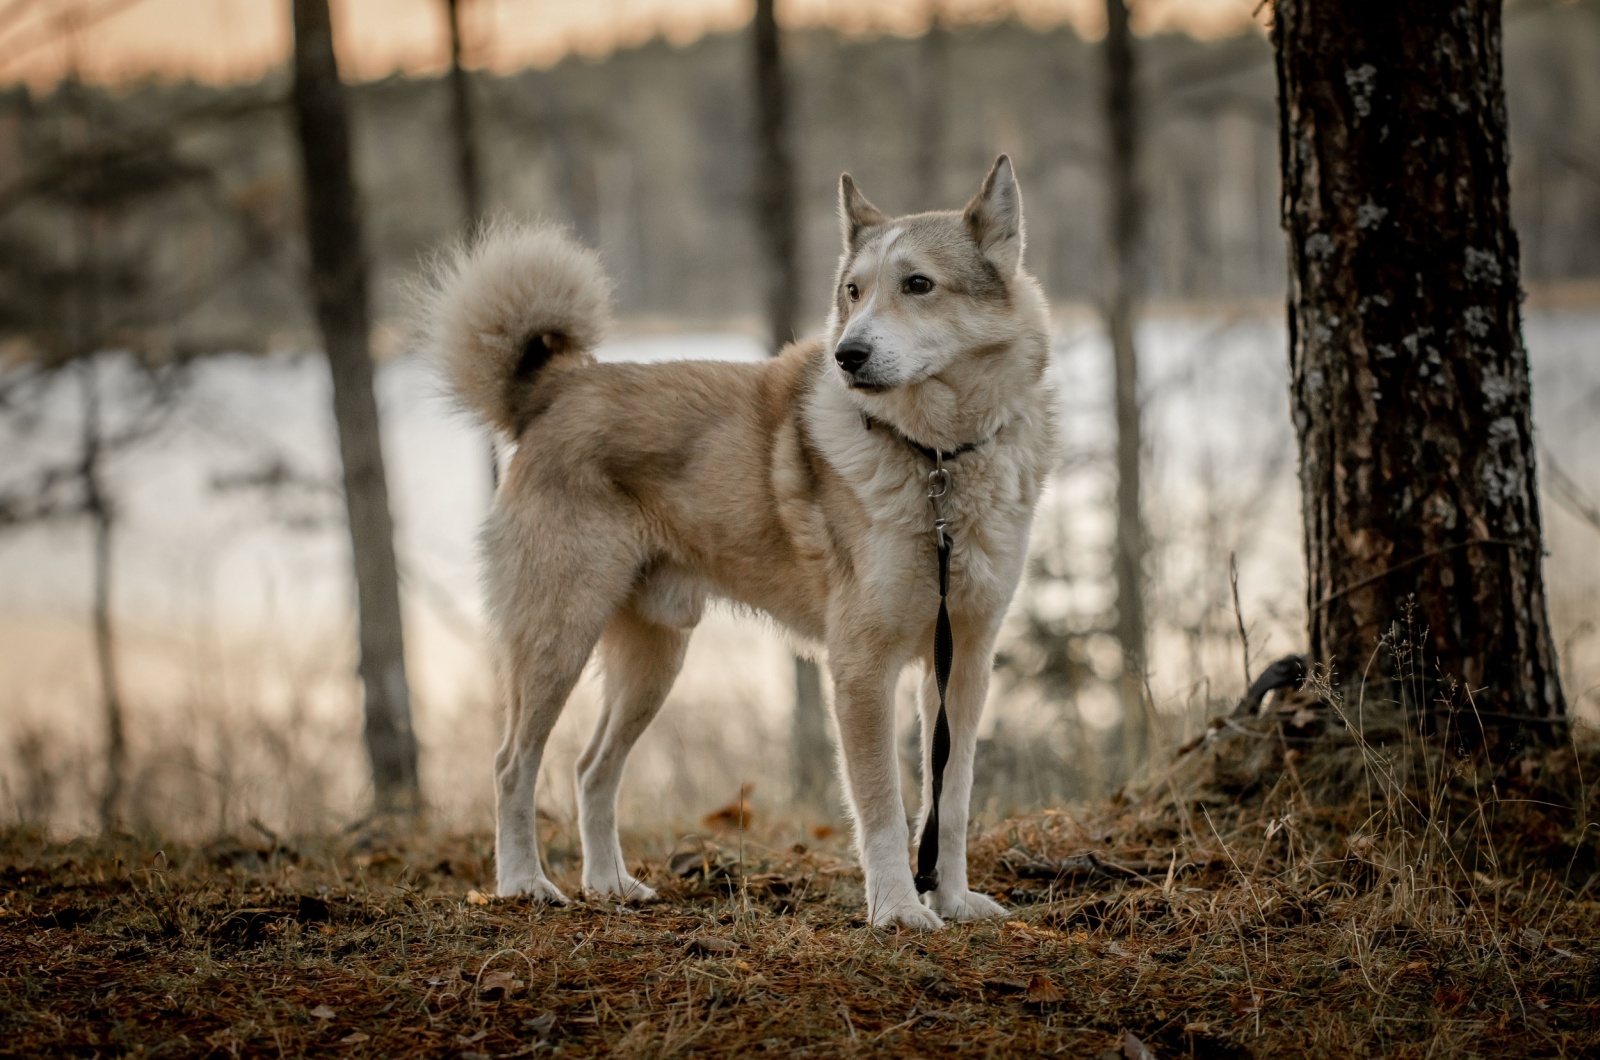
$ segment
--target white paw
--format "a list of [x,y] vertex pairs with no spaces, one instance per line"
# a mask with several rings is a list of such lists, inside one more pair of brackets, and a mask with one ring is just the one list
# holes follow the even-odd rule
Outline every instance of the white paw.
[[502,880],[498,883],[497,892],[500,897],[528,897],[537,902],[554,905],[565,905],[569,903],[569,899],[547,879],[541,876],[520,879]]
[[961,922],[994,918],[1005,915],[1007,910],[996,901],[978,892],[967,890],[960,893],[949,895],[936,891],[923,896],[923,901],[933,910],[946,919]]
[[876,903],[870,913],[872,927],[900,926],[920,931],[940,931],[945,925],[937,913],[923,905],[915,896],[901,901]]
[[583,888],[586,893],[598,896],[612,898],[618,901],[641,903],[654,900],[658,893],[652,888],[626,873],[597,873],[591,876],[587,871],[584,875]]

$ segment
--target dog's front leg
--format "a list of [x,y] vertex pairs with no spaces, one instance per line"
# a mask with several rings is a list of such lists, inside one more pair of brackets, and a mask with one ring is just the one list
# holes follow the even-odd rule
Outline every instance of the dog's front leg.
[[877,928],[897,924],[917,929],[936,930],[943,926],[942,919],[919,901],[908,858],[909,836],[899,784],[897,755],[894,738],[893,683],[898,668],[887,663],[888,652],[875,649],[868,637],[841,637],[829,656],[835,691],[835,705],[847,792],[855,823],[857,848],[864,873],[868,921]]
[[[923,898],[927,905],[946,919],[965,921],[1000,916],[1006,910],[994,900],[968,888],[966,846],[978,727],[987,694],[993,659],[994,631],[975,630],[970,633],[958,627],[955,631],[955,649],[946,700],[952,750],[943,777],[940,807],[938,887]],[[932,773],[932,735],[939,704],[935,674],[929,657],[920,695],[922,760],[922,800],[917,836],[930,805]]]

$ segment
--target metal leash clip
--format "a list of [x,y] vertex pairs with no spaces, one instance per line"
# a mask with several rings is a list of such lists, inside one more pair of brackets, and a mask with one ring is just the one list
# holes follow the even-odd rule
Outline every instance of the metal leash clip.
[[947,496],[951,488],[951,475],[943,465],[943,452],[935,452],[935,468],[929,472],[927,496],[934,511],[935,518],[934,525],[936,541],[942,545],[946,538],[946,530],[947,522],[943,514],[942,499]]

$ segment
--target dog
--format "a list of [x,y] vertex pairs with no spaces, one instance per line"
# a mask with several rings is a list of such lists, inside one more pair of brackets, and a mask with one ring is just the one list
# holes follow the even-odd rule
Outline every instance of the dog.
[[[616,799],[627,754],[663,704],[708,599],[722,598],[769,615],[807,645],[823,647],[831,679],[839,756],[872,925],[930,929],[1005,912],[993,899],[968,889],[965,843],[976,739],[1000,624],[1024,570],[1033,511],[1057,456],[1056,398],[1047,381],[1048,303],[1024,265],[1023,202],[1010,160],[1002,154],[964,209],[887,217],[843,174],[838,200],[843,242],[824,337],[790,344],[767,363],[600,364],[592,354],[609,324],[611,288],[596,255],[550,227],[493,226],[440,263],[424,308],[429,340],[458,399],[514,446],[481,538],[487,601],[508,720],[495,761],[497,893],[565,903],[540,864],[534,796],[545,742],[595,648],[603,665],[604,713],[577,764],[584,891],[621,900],[649,900],[655,893],[627,871],[617,834]],[[932,649],[940,602],[937,518],[952,543],[947,604],[953,647],[948,693],[949,758],[937,826],[937,886],[919,895],[908,858],[909,828],[898,782],[892,693],[902,666],[921,660],[922,815],[930,806],[934,721],[940,705]]]

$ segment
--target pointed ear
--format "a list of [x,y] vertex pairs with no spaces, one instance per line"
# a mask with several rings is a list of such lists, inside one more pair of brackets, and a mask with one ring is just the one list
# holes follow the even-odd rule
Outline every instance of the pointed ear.
[[1003,154],[998,157],[978,192],[963,209],[963,221],[968,231],[988,258],[1006,275],[1015,274],[1021,263],[1025,240],[1021,195],[1009,157]]
[[843,173],[840,178],[839,209],[842,236],[847,249],[854,247],[864,229],[886,223],[888,218],[864,196],[848,173]]

